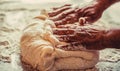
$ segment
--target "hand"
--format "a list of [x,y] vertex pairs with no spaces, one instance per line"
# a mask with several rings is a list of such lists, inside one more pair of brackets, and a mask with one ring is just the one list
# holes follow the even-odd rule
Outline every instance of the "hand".
[[[98,3],[94,3],[96,4],[92,4],[82,8],[77,9],[76,11],[78,14],[82,14],[82,15],[79,19],[79,23],[82,25],[87,24],[85,23],[89,24],[93,23],[99,19],[100,19],[104,10],[104,8],[102,7],[103,6]],[[81,23],[81,20],[84,19],[84,22]],[[81,19],[81,17],[82,17],[82,18]]]
[[78,14],[76,13],[75,12],[76,9],[72,8],[70,4],[66,4],[68,5],[65,5],[61,7],[57,8],[53,8],[53,11],[49,13],[50,19],[54,21],[56,25],[56,26],[61,25],[63,25],[69,23],[73,23],[77,21],[78,21]]
[[93,26],[90,27],[89,25],[89,27],[85,26],[79,26],[75,24],[72,24],[68,25],[61,25],[56,28],[53,29],[53,32],[60,41],[65,42],[72,42],[87,43],[91,43],[97,41],[99,41],[103,38],[104,30],[97,29]]
[[[65,5],[61,7],[57,8],[53,8],[53,10],[50,14],[49,12],[50,19],[54,21],[56,26],[58,27],[56,29],[55,27],[53,31],[56,36],[60,41],[64,42],[68,42],[72,43],[76,42],[83,43],[93,43],[99,41],[101,41],[101,38],[103,38],[103,35],[104,31],[102,30],[92,28],[92,27],[90,28],[82,26],[78,26],[81,25],[83,25],[87,23],[89,23],[89,24],[98,20],[101,16],[103,12],[103,9],[99,7],[101,6],[97,4],[93,4],[91,5],[86,7],[80,8],[72,8],[71,5]],[[71,23],[77,22],[79,21],[79,24],[75,25],[77,24],[73,24]],[[101,9],[100,10],[100,11],[97,10]],[[72,24],[69,24],[70,23]]]
[[88,24],[95,22],[96,21],[101,17],[104,10],[101,6],[101,4],[100,6],[97,2],[96,4],[91,4],[90,6],[88,5],[87,7],[79,8],[72,8],[72,6],[68,4],[58,8],[53,8],[53,11],[49,13],[50,19],[54,21],[56,25],[56,26],[61,25],[67,24],[70,23],[78,22],[79,20],[80,25],[85,25],[83,24],[90,23]]

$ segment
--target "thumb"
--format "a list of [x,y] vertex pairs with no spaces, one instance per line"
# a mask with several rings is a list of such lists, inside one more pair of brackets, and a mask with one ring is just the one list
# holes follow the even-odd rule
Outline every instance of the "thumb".
[[87,16],[89,17],[80,17],[79,19],[79,23],[82,27],[83,26],[86,24],[92,24],[94,22],[91,17]]
[[79,19],[79,23],[81,26],[85,26],[83,25],[86,24],[86,18],[84,17],[80,17]]

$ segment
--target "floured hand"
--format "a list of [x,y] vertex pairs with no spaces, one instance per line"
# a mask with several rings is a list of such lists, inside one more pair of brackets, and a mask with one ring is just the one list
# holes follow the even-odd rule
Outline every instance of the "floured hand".
[[[90,24],[96,21],[101,17],[104,10],[101,6],[102,5],[97,4],[99,3],[94,2],[94,3],[87,6],[81,8],[77,7],[72,7],[72,5],[67,4],[61,7],[53,9],[53,11],[49,13],[50,19],[54,21],[57,26],[60,25],[62,25],[72,23],[79,22],[81,26],[82,25],[83,25],[87,23],[88,24]],[[86,21],[82,22],[80,22],[84,19]]]

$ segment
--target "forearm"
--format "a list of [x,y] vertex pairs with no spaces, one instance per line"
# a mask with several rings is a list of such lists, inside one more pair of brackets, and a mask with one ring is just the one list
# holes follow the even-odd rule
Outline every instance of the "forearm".
[[101,5],[101,7],[104,11],[106,9],[113,4],[120,1],[120,0],[96,0],[96,2],[97,2],[100,7]]
[[119,50],[120,46],[120,43],[119,45],[120,41],[120,29],[112,29],[108,31],[107,32],[104,38],[103,45],[104,46],[106,46],[110,48],[118,48]]
[[101,38],[97,41],[89,43],[85,43],[82,45],[85,45],[87,49],[94,50],[99,50],[107,48],[115,48],[120,49],[120,29],[118,28],[119,29],[113,28],[115,29],[111,29],[107,31],[104,31],[103,35],[102,33],[102,38]]

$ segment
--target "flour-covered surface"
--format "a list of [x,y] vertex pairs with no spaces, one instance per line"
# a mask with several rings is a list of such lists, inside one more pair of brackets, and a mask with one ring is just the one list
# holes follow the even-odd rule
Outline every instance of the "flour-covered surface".
[[[51,7],[58,6],[62,5],[66,3],[75,3],[79,2],[80,3],[81,1],[85,3],[85,1],[89,1],[91,1],[92,0],[88,0],[82,1],[84,0],[58,0],[54,1],[46,0],[27,0],[0,0],[0,71],[23,71],[19,57],[20,57],[20,43],[19,45],[20,38],[22,34],[22,30],[28,23],[29,25],[30,20],[34,17],[39,15],[41,9],[47,9]],[[95,66],[101,71],[120,71],[120,49],[105,49],[100,51],[100,62]],[[115,27],[120,28],[120,3],[116,4],[115,4],[111,7],[105,11],[103,17],[101,19],[105,22],[103,23],[108,23],[109,25],[108,27],[114,26]]]

